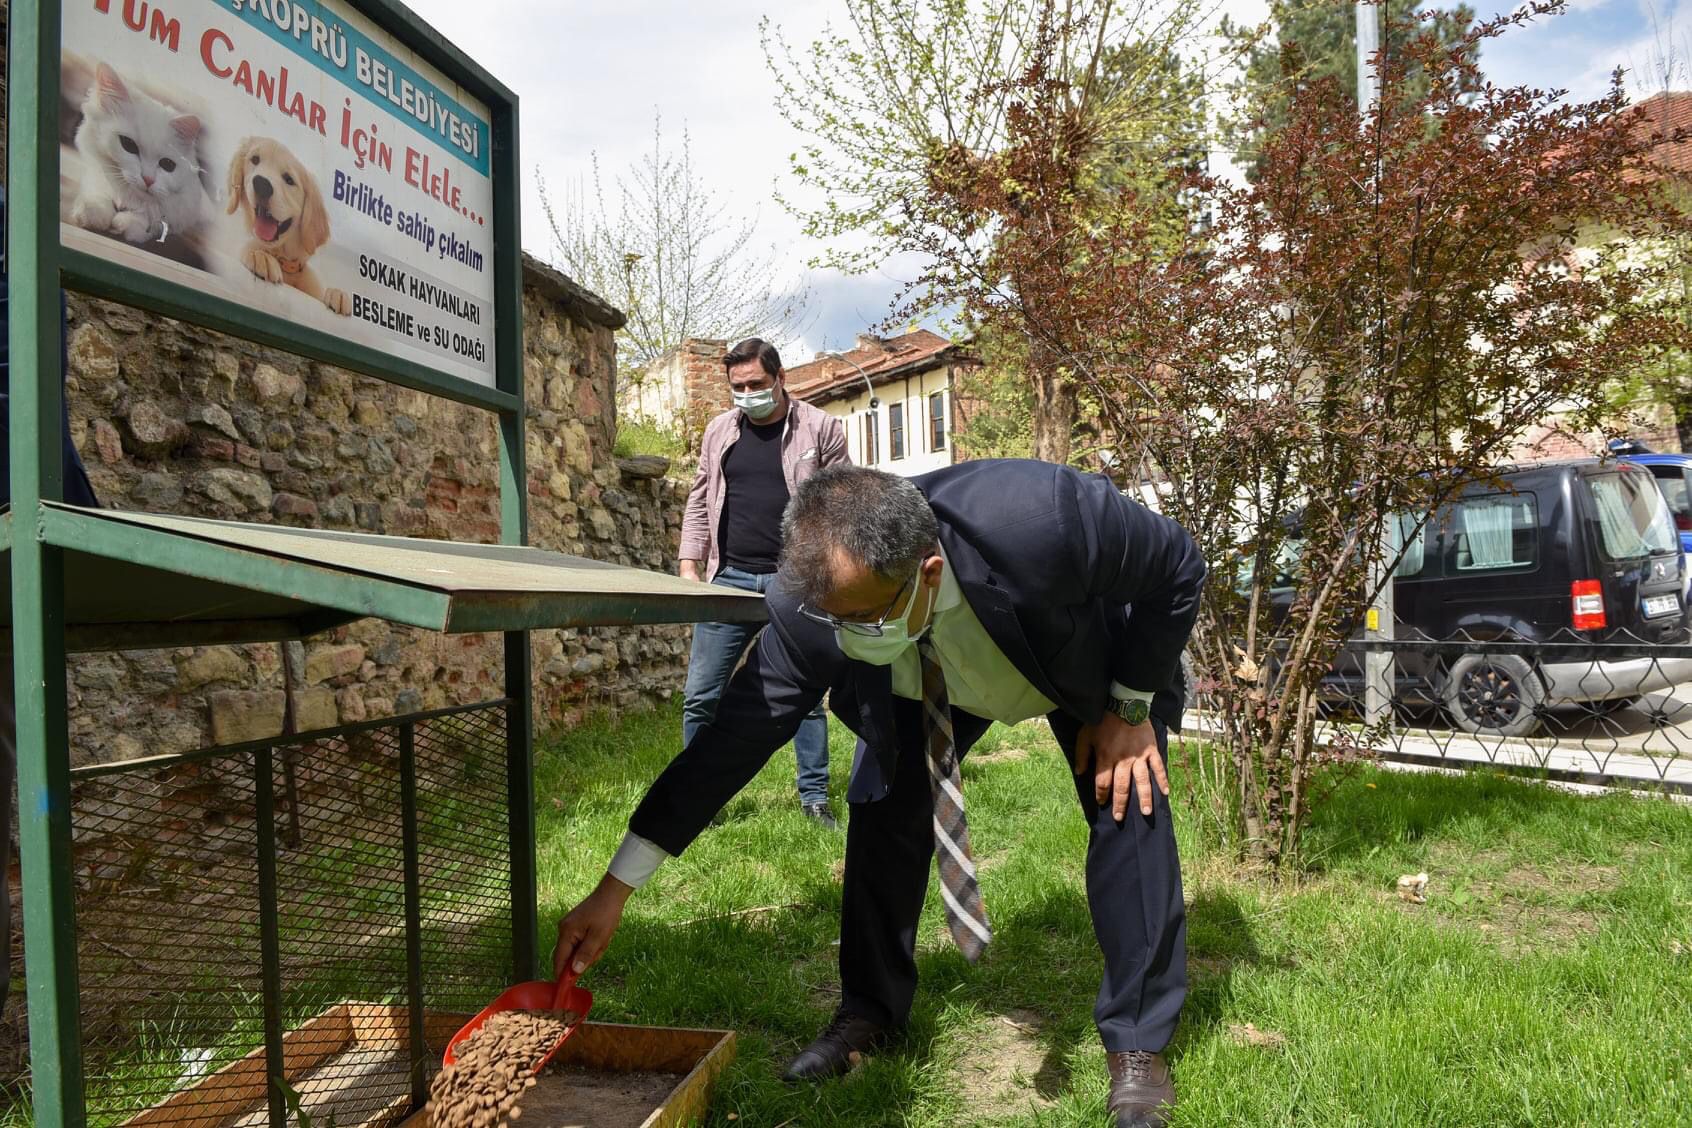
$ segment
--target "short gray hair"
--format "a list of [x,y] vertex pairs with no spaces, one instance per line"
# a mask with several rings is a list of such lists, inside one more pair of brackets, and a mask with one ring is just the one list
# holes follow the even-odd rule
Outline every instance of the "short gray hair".
[[785,509],[780,567],[783,585],[809,605],[827,600],[837,588],[836,555],[840,551],[884,579],[899,581],[907,580],[938,543],[938,522],[925,497],[909,479],[869,468],[841,464],[820,471],[803,482]]

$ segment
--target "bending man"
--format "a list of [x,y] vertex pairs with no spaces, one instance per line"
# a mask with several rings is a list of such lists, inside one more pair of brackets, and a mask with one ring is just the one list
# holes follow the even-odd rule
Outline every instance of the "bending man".
[[906,1024],[916,988],[915,938],[932,856],[937,858],[948,928],[966,955],[975,959],[991,940],[990,895],[976,883],[957,761],[995,720],[1012,723],[1043,714],[1075,766],[1078,802],[1091,830],[1085,861],[1089,905],[1105,967],[1094,1011],[1112,1079],[1109,1101],[1117,1126],[1163,1124],[1176,1095],[1162,1051],[1171,1037],[1185,997],[1184,908],[1163,760],[1167,730],[1180,720],[1179,658],[1195,618],[1205,570],[1192,539],[1178,525],[1125,498],[1105,479],[1046,463],[980,460],[910,480],[845,465],[819,473],[800,487],[785,516],[781,580],[767,597],[771,620],[707,724],[659,777],[631,817],[630,832],[598,888],[560,922],[554,968],[585,967],[602,955],[629,896],[667,856],[681,852],[791,735],[827,690],[833,712],[861,738],[850,786],[840,952],[842,1003],[832,1023],[787,1066],[791,1081],[838,1075]]

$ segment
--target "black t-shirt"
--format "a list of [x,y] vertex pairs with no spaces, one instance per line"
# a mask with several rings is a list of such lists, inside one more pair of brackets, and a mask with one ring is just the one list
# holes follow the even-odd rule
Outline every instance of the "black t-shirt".
[[781,518],[789,497],[781,460],[781,441],[786,420],[761,426],[742,418],[739,437],[723,457],[724,503],[719,528],[719,554],[723,564],[756,574],[775,573],[781,545]]

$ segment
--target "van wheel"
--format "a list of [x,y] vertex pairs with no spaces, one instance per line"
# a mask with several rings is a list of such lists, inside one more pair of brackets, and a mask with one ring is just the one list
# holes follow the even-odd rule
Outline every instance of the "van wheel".
[[1466,655],[1454,663],[1445,681],[1442,700],[1454,724],[1463,732],[1514,737],[1530,735],[1540,727],[1545,691],[1539,678],[1526,661],[1515,655]]

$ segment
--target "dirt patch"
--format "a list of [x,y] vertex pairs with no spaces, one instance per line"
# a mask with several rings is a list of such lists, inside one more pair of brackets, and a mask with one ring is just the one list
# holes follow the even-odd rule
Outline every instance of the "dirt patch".
[[975,1035],[956,1069],[960,1087],[970,1107],[993,1111],[996,1118],[1015,1110],[1042,1109],[1053,1104],[1052,1098],[1042,1095],[1039,1078],[1045,1063],[1046,1051],[1039,1036],[1044,1021],[1034,1012],[1015,1010],[1007,1014],[991,1016],[971,1030]]
[[1195,972],[1205,976],[1218,978],[1227,975],[1237,961],[1229,958],[1220,956],[1198,955],[1189,953],[1187,962],[1190,975]]
[[1260,1030],[1250,1023],[1240,1024],[1230,1023],[1227,1027],[1227,1035],[1238,1044],[1273,1050],[1283,1050],[1288,1042],[1286,1036],[1280,1032]]
[[1020,762],[1028,759],[1030,753],[1027,749],[1020,747],[1004,747],[991,752],[971,754],[965,762],[980,765],[999,763],[1009,763]]
[[1620,872],[1618,866],[1581,864],[1550,867],[1510,860],[1484,852],[1466,856],[1446,868],[1431,860],[1426,905],[1400,904],[1401,909],[1412,912],[1433,912],[1443,921],[1474,927],[1510,955],[1569,949],[1598,933],[1601,913],[1582,903],[1595,894],[1614,887]]

